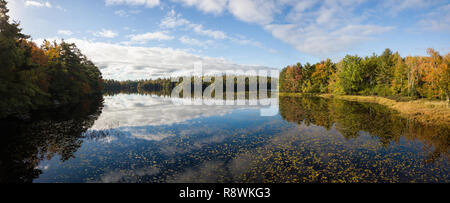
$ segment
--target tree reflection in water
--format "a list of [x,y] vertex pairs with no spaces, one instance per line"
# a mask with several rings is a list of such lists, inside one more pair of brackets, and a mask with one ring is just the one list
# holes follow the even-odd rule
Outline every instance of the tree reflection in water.
[[197,138],[193,137],[185,137],[182,142],[171,137],[163,143],[158,143],[158,149],[166,149],[172,146],[182,146],[174,151],[179,153],[166,158],[172,160],[172,164],[159,164],[160,173],[144,180],[158,182],[191,182],[280,183],[319,182],[323,183],[354,182],[449,182],[449,138],[450,132],[448,126],[425,126],[408,120],[380,105],[310,97],[279,97],[279,106],[281,118],[295,125],[288,125],[284,122],[275,120],[259,124],[261,128],[236,129],[230,132],[218,129],[215,133],[224,136],[221,142],[203,146],[195,149],[191,147]]
[[[176,113],[167,109],[174,109],[165,99],[148,95],[135,96],[118,95],[104,99],[106,107],[102,109],[102,100],[97,100],[70,107],[61,108],[56,111],[38,112],[27,122],[1,121],[2,136],[0,142],[0,182],[32,182],[34,178],[39,182],[224,182],[242,183],[253,182],[449,182],[449,126],[427,126],[415,123],[380,105],[310,97],[279,97],[280,116],[260,117],[258,108],[230,108],[225,112],[218,109],[222,107],[198,108],[194,113],[198,116],[187,119],[157,122],[158,118],[191,113],[192,108],[179,109]],[[98,124],[116,121],[120,126],[101,129],[91,127],[96,119]],[[49,159],[56,160],[49,171],[37,168]],[[125,111],[129,114],[114,116],[114,111]],[[125,122],[137,117],[141,121],[138,126],[136,122]],[[104,143],[105,137],[115,141]],[[102,110],[104,119],[97,119]]]
[[98,97],[78,104],[70,105],[48,110],[33,112],[31,118],[25,121],[13,118],[2,120],[0,124],[1,133],[0,140],[0,182],[23,182],[31,182],[43,172],[38,168],[39,162],[45,159],[48,160],[57,155],[62,162],[73,158],[74,154],[81,145],[85,137],[84,132],[91,127],[100,114],[102,109],[102,98]]
[[401,138],[409,140],[417,140],[423,143],[427,149],[432,151],[426,162],[432,162],[442,156],[449,159],[450,133],[450,126],[439,126],[425,125],[403,118],[393,111],[381,105],[376,104],[353,102],[335,99],[326,99],[314,97],[280,97],[280,113],[286,121],[293,122],[300,124],[321,126],[329,130],[334,124],[337,131],[343,135],[346,139],[359,138],[361,131],[367,132],[372,136],[377,138],[386,148],[393,142],[399,143]]

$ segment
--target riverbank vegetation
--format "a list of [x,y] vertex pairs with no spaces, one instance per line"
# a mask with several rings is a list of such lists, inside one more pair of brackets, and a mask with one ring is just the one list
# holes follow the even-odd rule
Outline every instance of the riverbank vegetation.
[[101,73],[97,67],[73,44],[64,42],[59,43],[46,41],[40,47],[30,40],[30,37],[22,33],[18,23],[10,21],[5,0],[0,0],[0,96],[0,118],[15,114],[25,114],[32,110],[57,104],[62,104],[78,102],[91,95],[101,93],[103,86],[103,82]]
[[423,123],[432,124],[450,124],[450,110],[449,106],[450,88],[450,53],[444,56],[432,49],[427,50],[428,56],[415,56],[401,57],[398,52],[394,53],[387,48],[380,56],[374,54],[369,57],[352,56],[348,55],[335,64],[329,59],[316,64],[301,64],[291,65],[284,68],[280,74],[280,95],[288,96],[299,95],[317,95],[322,97],[348,100],[353,101],[379,103],[394,109],[404,116]]
[[[174,83],[171,78],[164,78],[141,80],[128,80],[124,81],[112,80],[104,80],[104,91],[106,94],[129,93],[135,93],[156,92],[161,93],[165,95],[170,95],[172,91],[176,86],[180,85],[183,81],[183,77],[179,77]],[[260,86],[259,84],[261,79],[267,82],[266,88],[270,91],[272,84],[277,84],[277,78],[254,76],[239,76],[233,76],[233,91],[236,92],[238,91],[238,84],[243,84],[243,89],[246,91],[250,91],[254,88],[253,90],[259,91]],[[191,77],[191,91],[194,91],[194,86],[196,82],[201,82],[202,87],[202,91],[203,91],[214,83],[217,77],[218,76],[203,76],[201,77]],[[223,88],[223,92],[225,92],[227,88],[227,76],[221,76],[223,81],[222,80]]]
[[445,125],[450,126],[450,109],[448,106],[448,102],[444,101],[433,100],[423,99],[412,100],[408,101],[396,100],[388,98],[375,96],[366,96],[344,95],[321,94],[317,96],[328,98],[333,98],[350,101],[366,102],[373,103],[381,104],[399,112],[400,115],[407,118],[424,124],[441,125]]
[[147,92],[156,92],[167,95],[170,95],[171,90],[179,83],[173,82],[169,79],[161,79],[159,78],[154,80],[148,79],[150,80],[125,80],[127,81],[109,80],[111,79],[104,80],[104,92],[107,94],[130,93]]
[[387,97],[391,96],[402,97],[408,97],[412,99],[423,98],[445,100],[450,101],[450,53],[444,56],[433,49],[427,49],[428,56],[415,56],[401,57],[398,52],[394,53],[388,48],[379,56],[375,54],[369,57],[362,57],[355,55],[348,55],[338,62],[334,63],[329,59],[316,64],[307,63],[303,65],[299,63],[285,67],[280,74],[280,92],[297,93],[329,93],[339,95],[371,95]]

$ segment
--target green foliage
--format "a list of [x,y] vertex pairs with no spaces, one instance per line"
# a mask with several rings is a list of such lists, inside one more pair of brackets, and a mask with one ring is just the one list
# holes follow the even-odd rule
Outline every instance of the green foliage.
[[[105,88],[104,89],[105,93],[109,94],[126,93],[152,93],[166,95],[170,95],[173,89],[183,81],[183,78],[180,77],[178,82],[174,82],[169,78],[162,78],[142,80],[129,80],[125,81],[109,80],[104,81]],[[259,92],[259,83],[260,79],[263,79],[258,76],[240,76],[238,75],[233,77],[234,79],[234,92],[237,92],[238,88],[238,78],[242,81],[244,81],[243,87],[246,91],[250,91],[250,86],[256,87]],[[200,77],[191,77],[191,91],[194,91],[194,81],[202,81],[202,89],[203,91],[215,81],[219,77],[215,76],[204,76]],[[267,82],[267,90],[270,91],[272,84],[277,82],[275,78],[267,77],[265,79]],[[223,91],[224,93],[226,90],[227,79],[226,76],[219,76],[222,77]],[[256,81],[256,84],[251,82]]]
[[394,53],[388,48],[379,56],[374,54],[369,57],[361,57],[348,55],[338,62],[334,63],[329,59],[313,65],[307,63],[304,67],[299,63],[296,65],[288,66],[282,70],[279,77],[280,85],[280,92],[322,93],[361,95],[396,96],[407,96],[413,98],[437,98],[450,100],[450,54],[442,56],[437,52],[432,49],[427,50],[429,57],[419,56],[402,58],[398,52]]
[[394,58],[395,62],[396,61],[394,69],[393,78],[391,89],[392,89],[394,95],[407,96],[408,94],[408,73],[409,71],[407,66],[401,56],[397,54]]
[[49,65],[47,73],[48,73],[50,86],[48,91],[52,96],[52,100],[61,103],[65,103],[79,101],[87,95],[90,95],[101,92],[103,88],[101,74],[98,68],[82,54],[75,44],[71,44],[63,42],[60,44],[53,44],[45,43],[44,48],[48,53],[52,50],[58,50],[57,57],[53,58]]
[[393,56],[392,51],[389,49],[385,49],[381,56],[378,57],[378,63],[376,69],[376,76],[377,84],[382,86],[384,85],[388,85],[391,83],[393,74],[393,65],[394,67]]
[[347,55],[338,65],[337,75],[338,77],[337,84],[342,87],[344,93],[349,94],[354,94],[360,91],[365,83],[364,79],[364,75],[365,75],[362,62],[362,58],[358,56],[353,56]]
[[141,80],[135,81],[129,80],[125,81],[109,80],[105,80],[104,83],[105,86],[104,91],[109,94],[125,93],[146,92],[159,92],[166,95],[170,95],[170,92],[177,83],[173,82],[169,79],[161,79],[159,78],[155,80]]

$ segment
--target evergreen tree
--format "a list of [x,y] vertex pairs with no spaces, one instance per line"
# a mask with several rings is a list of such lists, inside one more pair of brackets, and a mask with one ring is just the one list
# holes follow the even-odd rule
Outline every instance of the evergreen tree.
[[63,41],[61,44],[45,42],[41,49],[28,39],[30,36],[24,35],[16,22],[11,23],[8,14],[7,4],[5,0],[0,0],[0,96],[0,118],[13,114],[23,114],[27,113],[31,110],[39,108],[43,106],[49,106],[55,103],[65,103],[78,102],[89,95],[100,93],[103,89],[101,74],[97,67],[82,54],[75,44],[68,44]]

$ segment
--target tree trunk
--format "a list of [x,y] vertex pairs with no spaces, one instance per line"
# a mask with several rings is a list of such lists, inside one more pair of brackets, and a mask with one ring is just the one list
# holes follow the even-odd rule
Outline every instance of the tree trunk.
[[446,91],[446,96],[447,106],[450,107],[450,92],[448,91]]

